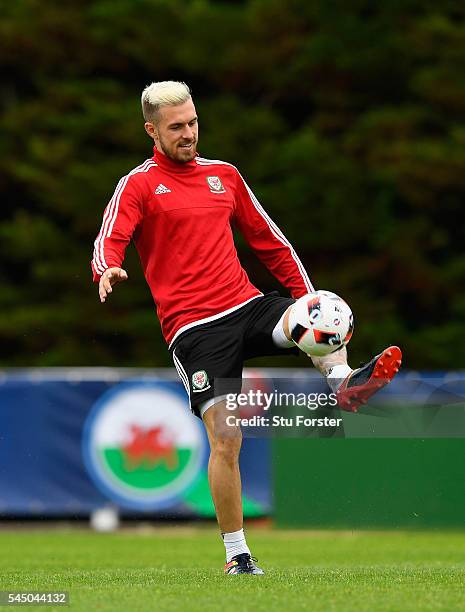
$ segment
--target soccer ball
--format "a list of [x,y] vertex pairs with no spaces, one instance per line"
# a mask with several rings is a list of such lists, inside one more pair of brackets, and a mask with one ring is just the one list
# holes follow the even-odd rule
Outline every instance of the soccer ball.
[[353,315],[350,308],[346,302],[334,293],[322,289],[299,298],[292,306],[289,317],[289,328],[292,339],[301,350],[312,356],[324,356],[335,351],[348,343],[353,333]]

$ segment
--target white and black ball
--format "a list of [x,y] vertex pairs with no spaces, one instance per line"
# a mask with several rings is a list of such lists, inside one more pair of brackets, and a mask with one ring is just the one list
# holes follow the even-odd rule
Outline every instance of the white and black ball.
[[300,297],[292,306],[289,317],[289,328],[292,339],[301,350],[312,356],[322,356],[332,353],[348,343],[352,335],[354,326],[353,315],[349,306],[342,298],[329,291],[321,290]]

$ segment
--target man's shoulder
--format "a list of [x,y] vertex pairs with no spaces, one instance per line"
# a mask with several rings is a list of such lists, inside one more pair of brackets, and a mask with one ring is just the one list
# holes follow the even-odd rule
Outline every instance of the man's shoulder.
[[215,167],[213,166],[221,167],[225,170],[229,170],[232,173],[238,173],[238,168],[231,163],[222,160],[214,159],[210,159],[199,156],[195,158],[198,166],[203,167]]
[[116,188],[118,192],[129,191],[137,193],[140,197],[146,194],[148,187],[154,180],[150,177],[153,172],[156,172],[158,166],[153,157],[145,160],[145,161],[134,168],[121,177]]
[[145,174],[157,167],[157,165],[153,157],[147,159],[142,163],[137,166],[128,172],[121,180],[131,180],[131,182],[137,182]]

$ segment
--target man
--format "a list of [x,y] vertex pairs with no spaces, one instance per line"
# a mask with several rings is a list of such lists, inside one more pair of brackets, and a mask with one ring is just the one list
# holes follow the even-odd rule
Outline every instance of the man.
[[[238,459],[241,443],[240,427],[226,426],[225,394],[239,391],[234,380],[240,379],[244,360],[255,356],[279,354],[294,346],[288,328],[289,310],[296,299],[314,290],[303,265],[287,239],[268,216],[236,168],[228,163],[197,156],[198,119],[189,88],[183,83],[167,81],[151,84],[142,91],[142,106],[146,132],[154,141],[154,155],[121,179],[105,211],[100,232],[96,240],[92,267],[101,302],[105,302],[114,285],[129,278],[122,266],[127,243],[133,238],[140,257],[145,276],[154,298],[163,333],[181,379],[189,396],[192,412],[204,421],[210,444],[209,483],[226,551],[225,574],[262,574],[251,555],[244,536],[240,477]],[[312,359],[337,394],[340,407],[353,410],[393,377],[400,364],[400,349],[391,347],[354,372],[348,367],[345,348],[326,357]],[[274,294],[263,295],[249,280],[237,257],[231,227],[236,225],[261,261],[290,292],[293,298],[284,298]]]

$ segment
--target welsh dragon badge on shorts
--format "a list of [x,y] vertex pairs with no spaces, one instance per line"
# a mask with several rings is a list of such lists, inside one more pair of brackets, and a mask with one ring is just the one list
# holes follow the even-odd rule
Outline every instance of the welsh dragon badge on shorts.
[[207,373],[203,370],[195,372],[192,376],[192,380],[193,392],[199,392],[204,391],[210,388],[210,385]]

